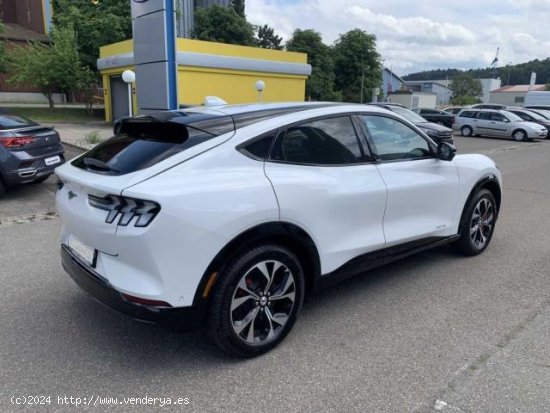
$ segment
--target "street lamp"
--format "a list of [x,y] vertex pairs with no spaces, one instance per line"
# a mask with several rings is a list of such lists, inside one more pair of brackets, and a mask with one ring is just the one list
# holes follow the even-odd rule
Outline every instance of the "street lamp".
[[128,89],[128,98],[129,112],[129,116],[132,117],[133,115],[133,108],[132,89],[132,85],[135,81],[135,74],[136,73],[131,70],[125,70],[122,74],[122,78],[125,83],[127,83]]
[[263,80],[258,80],[255,86],[258,93],[258,102],[262,102],[262,92],[264,91],[265,87],[265,82],[261,81]]

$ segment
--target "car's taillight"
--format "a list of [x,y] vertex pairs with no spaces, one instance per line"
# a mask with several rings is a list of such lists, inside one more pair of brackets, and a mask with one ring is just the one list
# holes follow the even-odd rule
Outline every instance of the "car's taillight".
[[139,227],[147,227],[160,210],[160,205],[152,201],[131,198],[113,195],[109,195],[103,198],[92,195],[88,195],[88,203],[93,207],[104,210],[108,212],[105,222],[112,225],[118,217],[117,225],[126,226],[136,217],[134,226]]
[[19,148],[24,146],[33,142],[34,138],[32,137],[27,136],[23,137],[0,137],[0,145],[4,146],[6,148]]

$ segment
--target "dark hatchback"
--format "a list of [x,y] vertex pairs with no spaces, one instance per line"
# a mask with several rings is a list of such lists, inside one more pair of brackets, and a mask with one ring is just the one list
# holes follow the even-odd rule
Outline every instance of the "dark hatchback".
[[442,125],[428,121],[413,111],[404,107],[401,105],[385,102],[380,102],[376,103],[368,103],[371,105],[382,107],[400,115],[412,123],[418,128],[425,133],[438,144],[441,142],[446,142],[452,144],[454,143],[452,129]]
[[44,181],[53,173],[55,168],[65,162],[64,151],[58,132],[52,128],[43,126],[28,119],[19,116],[8,114],[0,114],[0,195],[10,186],[33,182],[38,183]]

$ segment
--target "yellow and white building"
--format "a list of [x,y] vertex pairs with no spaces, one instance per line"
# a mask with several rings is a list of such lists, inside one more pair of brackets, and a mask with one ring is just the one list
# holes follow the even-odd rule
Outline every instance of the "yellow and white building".
[[[311,73],[311,67],[307,62],[307,55],[303,53],[290,52],[178,38],[176,59],[178,66],[178,104],[183,105],[200,105],[206,96],[218,96],[231,104],[257,102],[259,98],[255,85],[258,80],[262,80],[266,85],[262,95],[262,101],[268,102],[287,101],[305,101],[305,82]],[[128,114],[128,90],[121,77],[123,70],[134,68],[133,41],[129,40],[101,47],[98,68],[103,78],[106,120],[111,121]],[[133,100],[134,114],[137,109],[134,86]]]

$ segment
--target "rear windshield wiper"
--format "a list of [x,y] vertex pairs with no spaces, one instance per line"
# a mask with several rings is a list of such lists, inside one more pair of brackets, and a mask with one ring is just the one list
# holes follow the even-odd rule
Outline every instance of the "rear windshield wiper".
[[106,163],[102,161],[98,160],[94,158],[87,157],[83,159],[84,164],[85,164],[89,167],[95,168],[100,170],[113,172],[117,173],[121,172],[113,168]]

